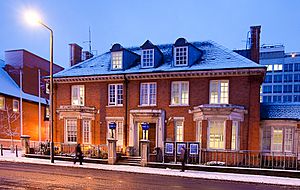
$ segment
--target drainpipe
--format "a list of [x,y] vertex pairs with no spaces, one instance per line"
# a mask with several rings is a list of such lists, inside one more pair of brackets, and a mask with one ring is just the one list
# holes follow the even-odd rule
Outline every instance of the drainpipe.
[[[128,92],[128,81],[125,74],[124,75],[124,82],[126,95],[125,106],[125,116],[124,120],[125,136],[125,146],[127,147],[128,133],[128,129],[127,125],[128,127],[127,121],[128,123],[128,115],[127,117],[128,111],[128,103],[129,99]],[[124,128],[123,131],[124,133]]]

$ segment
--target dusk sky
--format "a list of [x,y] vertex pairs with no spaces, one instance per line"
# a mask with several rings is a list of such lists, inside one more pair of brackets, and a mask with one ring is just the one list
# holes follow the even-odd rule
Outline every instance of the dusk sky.
[[184,37],[189,41],[197,41],[212,40],[230,49],[241,49],[245,47],[247,33],[251,25],[262,25],[261,44],[284,44],[287,52],[300,52],[300,10],[300,1],[274,0],[270,1],[254,0],[249,1],[235,0],[224,1],[220,0],[201,1],[197,0],[175,0],[171,1],[155,0],[143,1],[139,0],[99,1],[52,0],[47,1],[43,0],[36,1],[0,0],[0,21],[1,25],[0,36],[0,59],[4,59],[4,51],[15,49],[25,49],[49,60],[49,32],[41,26],[30,26],[23,20],[23,15],[26,10],[33,9],[40,13],[43,21],[54,30],[54,62],[64,67],[69,67],[69,43],[77,43],[88,51],[88,44],[83,42],[88,40],[88,31],[90,25],[92,33],[92,49],[97,51],[98,55],[109,50],[114,43],[119,43],[124,47],[141,45],[148,39],[155,44],[174,43],[177,38]]

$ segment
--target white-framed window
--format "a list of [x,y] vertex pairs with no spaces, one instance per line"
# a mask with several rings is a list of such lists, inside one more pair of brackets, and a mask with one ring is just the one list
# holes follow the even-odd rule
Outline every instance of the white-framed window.
[[5,97],[4,96],[0,96],[0,109],[3,110],[5,109]]
[[109,84],[108,87],[108,105],[118,106],[122,106],[123,104],[123,84]]
[[144,49],[146,50],[142,50],[142,54],[141,59],[142,67],[145,68],[153,67],[154,65],[154,49]]
[[225,121],[221,120],[211,120],[213,121],[209,121],[209,125],[208,140],[208,147],[211,149],[225,149]]
[[83,123],[83,144],[91,144],[91,120],[83,120],[82,123],[83,121],[82,125]]
[[111,53],[112,57],[112,69],[122,69],[122,64],[123,52],[121,51],[117,52],[113,52]]
[[283,139],[283,129],[280,127],[273,127],[272,132],[272,151],[282,151]]
[[184,138],[184,121],[182,120],[174,120],[175,128],[175,141],[178,142],[183,142]]
[[273,65],[266,65],[267,67],[267,71],[272,71],[273,69]]
[[157,84],[154,82],[150,83],[141,83],[140,88],[140,105],[148,105],[152,106],[156,105],[156,98]]
[[123,125],[123,121],[108,121],[107,124],[107,128],[108,134],[107,132],[108,138],[112,138],[110,137],[112,136],[111,129],[109,129],[109,123],[114,122],[116,123],[116,128],[114,132],[114,139],[118,140],[116,144],[118,149],[121,150],[119,149],[123,148],[124,133],[123,130],[124,130]]
[[263,136],[262,147],[264,151],[270,152],[293,152],[293,148],[294,144],[293,145],[294,139],[294,128],[292,127],[281,127],[265,126],[263,129]]
[[211,80],[210,83],[210,104],[228,104],[229,102],[229,81],[227,80]]
[[189,103],[189,82],[185,81],[175,81],[177,82],[172,82],[171,89],[171,105],[188,105]]
[[188,65],[188,47],[186,46],[182,47],[175,47],[174,50],[174,60],[175,66],[184,66]]
[[66,119],[65,122],[65,142],[68,143],[76,143],[77,141],[77,119]]
[[45,92],[47,93],[45,94],[50,94],[50,85],[47,81],[45,84],[46,88]]
[[232,121],[232,130],[231,145],[231,150],[237,150],[239,149],[238,144],[239,146],[239,134],[238,136],[239,130],[239,121]]
[[283,64],[274,64],[274,71],[282,71],[282,67],[283,69],[282,65]]
[[196,135],[197,133],[196,137],[196,141],[200,142],[201,144],[202,140],[202,121],[197,121],[197,131]]
[[13,100],[13,111],[15,112],[19,112],[19,101],[17,100]]
[[84,106],[84,98],[85,100],[84,93],[85,95],[84,85],[73,85],[72,88],[72,105],[75,105]]

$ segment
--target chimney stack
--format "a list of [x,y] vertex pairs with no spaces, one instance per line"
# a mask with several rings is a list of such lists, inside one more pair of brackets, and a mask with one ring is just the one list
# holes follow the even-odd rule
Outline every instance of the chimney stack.
[[260,55],[260,38],[261,26],[251,26],[250,29],[251,37],[251,41],[250,58],[251,60],[257,63],[259,63]]
[[70,66],[76,65],[77,64],[81,62],[83,60],[81,59],[82,53],[82,47],[81,47],[77,44],[75,43],[69,44],[70,46]]

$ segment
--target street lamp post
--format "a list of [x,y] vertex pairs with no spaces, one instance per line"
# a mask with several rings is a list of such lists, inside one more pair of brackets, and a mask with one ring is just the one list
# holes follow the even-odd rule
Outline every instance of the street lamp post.
[[25,16],[26,19],[29,23],[34,24],[39,24],[41,25],[50,31],[50,92],[49,96],[50,100],[50,110],[49,108],[50,114],[49,118],[50,130],[51,139],[50,146],[50,157],[51,163],[54,163],[54,132],[53,113],[53,30],[48,26],[44,23],[42,21],[36,13],[32,12],[27,12]]

